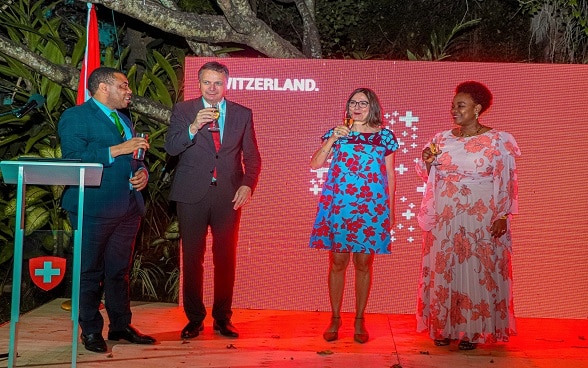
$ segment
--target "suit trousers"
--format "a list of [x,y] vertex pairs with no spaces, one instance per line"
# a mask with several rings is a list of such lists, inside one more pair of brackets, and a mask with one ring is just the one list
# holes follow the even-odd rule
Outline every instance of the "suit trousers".
[[232,315],[232,304],[235,279],[236,255],[241,209],[234,210],[232,200],[235,192],[227,192],[216,186],[210,186],[207,194],[199,203],[177,203],[177,209],[183,252],[183,300],[185,313],[189,321],[200,322],[204,320],[206,313],[203,296],[204,258],[206,247],[206,240],[209,226],[212,237],[212,247],[214,271],[214,298],[212,312],[213,318],[218,321],[230,320]]
[[[130,192],[129,208],[124,216],[115,218],[105,218],[85,216],[83,220],[81,263],[79,321],[83,334],[102,333],[104,322],[99,307],[104,292],[105,306],[109,320],[109,330],[114,331],[122,330],[131,323],[129,272],[132,261],[135,239],[139,228],[141,216],[134,193]],[[70,219],[74,227],[77,222],[77,214],[69,213]]]

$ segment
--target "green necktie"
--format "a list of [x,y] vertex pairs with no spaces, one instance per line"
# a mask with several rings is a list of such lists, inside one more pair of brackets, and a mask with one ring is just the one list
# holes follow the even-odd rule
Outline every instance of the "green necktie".
[[123,126],[118,115],[116,111],[114,111],[110,113],[110,115],[113,119],[116,126],[121,136],[121,137],[125,138],[125,134]]

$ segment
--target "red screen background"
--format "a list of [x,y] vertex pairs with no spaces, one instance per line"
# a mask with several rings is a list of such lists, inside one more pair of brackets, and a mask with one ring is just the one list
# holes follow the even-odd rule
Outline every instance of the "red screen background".
[[[233,306],[237,308],[321,311],[330,311],[327,289],[328,252],[309,248],[308,241],[325,172],[310,170],[310,157],[320,144],[320,137],[329,129],[341,123],[346,99],[355,88],[368,87],[378,93],[388,127],[394,132],[400,144],[396,157],[396,222],[392,235],[392,254],[375,256],[372,290],[367,311],[375,313],[414,314],[421,259],[421,233],[415,218],[421,201],[423,184],[414,171],[414,164],[424,145],[434,133],[453,127],[449,110],[456,85],[469,79],[485,83],[495,96],[493,106],[481,118],[482,124],[513,133],[523,153],[519,161],[519,214],[513,220],[513,265],[515,314],[520,317],[551,318],[588,318],[588,248],[586,240],[588,225],[588,187],[585,182],[588,162],[585,156],[588,135],[586,107],[588,100],[588,65],[562,65],[381,61],[187,58],[186,62],[185,99],[199,97],[197,71],[204,62],[216,60],[229,66],[230,79],[226,97],[252,109],[262,161],[262,173],[252,201],[244,208],[238,248],[237,273]],[[212,306],[212,260],[209,240],[205,269],[205,304]],[[354,273],[351,264],[347,274],[343,310],[354,311]]]

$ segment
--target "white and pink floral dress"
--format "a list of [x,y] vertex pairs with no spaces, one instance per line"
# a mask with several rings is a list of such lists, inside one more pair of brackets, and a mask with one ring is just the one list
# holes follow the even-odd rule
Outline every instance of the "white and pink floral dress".
[[[421,159],[415,167],[427,185],[417,219],[423,231],[422,273],[419,288],[417,314],[417,328],[418,332],[427,331],[432,339],[464,339],[474,343],[508,341],[509,336],[516,334],[512,297],[511,238],[510,225],[511,215],[517,213],[517,174],[515,160],[521,154],[513,135],[493,129],[480,135],[469,137],[457,137],[450,131],[440,132],[432,139],[442,152],[437,158],[439,166],[432,166],[429,175]],[[498,238],[491,237],[490,230],[493,221],[508,214],[508,231]]]

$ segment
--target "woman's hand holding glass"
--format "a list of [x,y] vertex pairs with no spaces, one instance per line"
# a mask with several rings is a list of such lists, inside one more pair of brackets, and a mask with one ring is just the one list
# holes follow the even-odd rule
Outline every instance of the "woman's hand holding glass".
[[422,160],[426,163],[435,166],[439,165],[439,162],[437,160],[437,156],[443,152],[439,150],[439,146],[437,143],[433,142],[422,151]]
[[351,131],[350,128],[343,124],[334,128],[333,136],[337,138],[337,139],[343,137],[347,136]]

